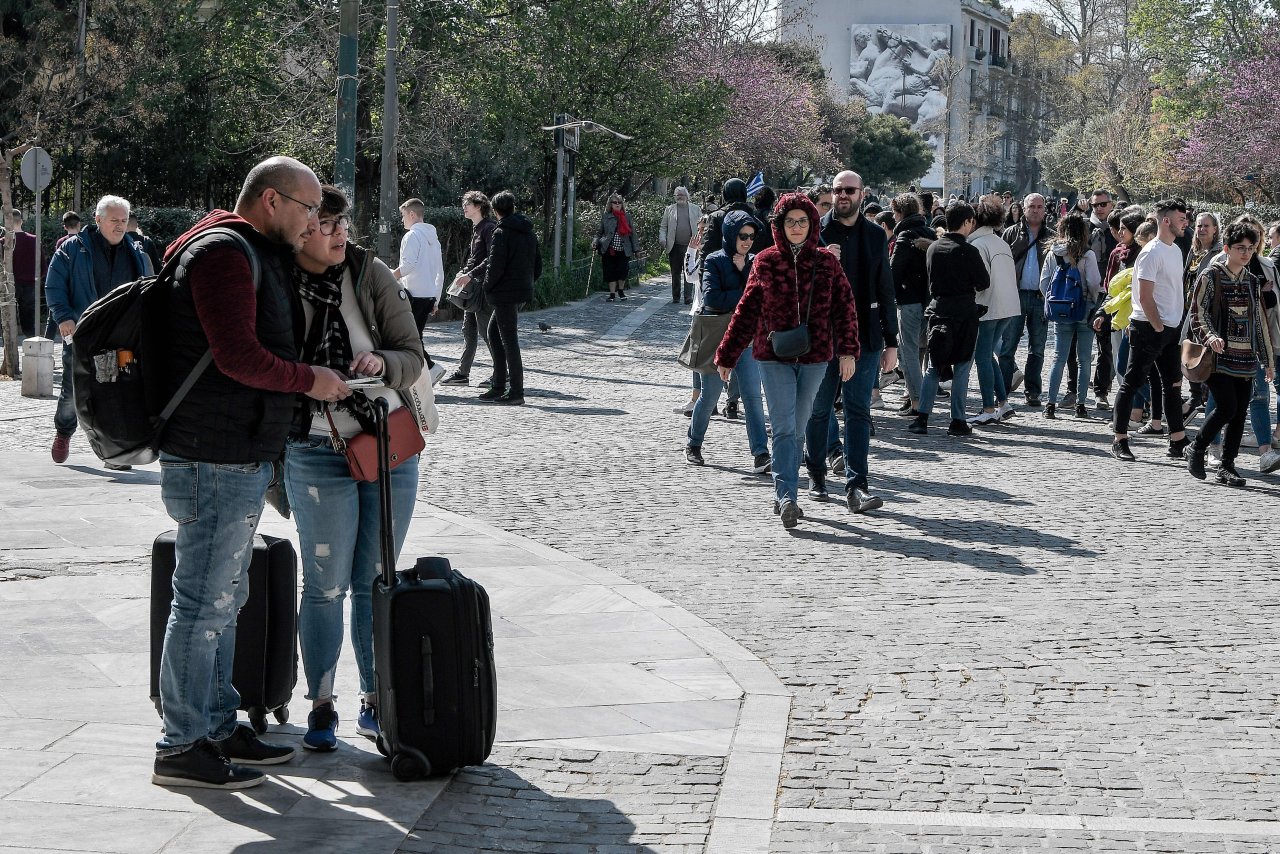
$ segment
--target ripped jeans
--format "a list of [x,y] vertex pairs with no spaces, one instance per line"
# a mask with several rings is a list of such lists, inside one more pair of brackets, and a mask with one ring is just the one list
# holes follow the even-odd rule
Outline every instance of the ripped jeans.
[[172,607],[166,630],[160,668],[160,687],[164,732],[156,747],[161,754],[181,753],[203,737],[218,741],[231,735],[236,725],[240,697],[231,682],[238,612],[248,597],[248,570],[252,557],[252,545],[273,471],[270,463],[217,464],[192,461],[161,453],[161,495],[167,514],[178,524]]
[[[371,587],[381,570],[380,543],[380,507],[377,484],[352,480],[345,455],[335,452],[328,437],[313,436],[303,439],[289,439],[285,461],[285,486],[299,534],[302,566],[302,592],[299,616],[299,635],[308,699],[332,700],[335,696],[335,676],[343,638],[343,603],[349,591],[351,599],[350,637],[357,664],[362,694],[375,692]],[[391,474],[395,550],[398,556],[405,540],[416,500],[419,456],[401,463]]]

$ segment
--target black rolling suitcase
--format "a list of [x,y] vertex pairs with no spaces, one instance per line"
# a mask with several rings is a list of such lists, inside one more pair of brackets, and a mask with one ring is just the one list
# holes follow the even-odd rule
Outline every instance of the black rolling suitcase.
[[[297,682],[298,645],[297,634],[297,556],[290,540],[259,535],[255,537],[248,579],[250,594],[238,616],[232,681],[241,698],[240,709],[246,711],[253,728],[260,734],[266,732],[268,712],[281,724],[288,722],[288,705]],[[151,588],[151,698],[160,712],[159,672],[162,648],[173,597],[172,578],[176,563],[175,554],[176,532],[170,531],[157,536],[153,546]]]
[[377,748],[390,759],[393,774],[401,781],[444,774],[462,766],[482,764],[491,752],[496,730],[496,680],[489,599],[483,587],[452,569],[444,557],[420,557],[413,569],[396,572],[386,428],[386,403],[377,401],[382,574],[375,582],[372,597],[375,670],[380,736]]

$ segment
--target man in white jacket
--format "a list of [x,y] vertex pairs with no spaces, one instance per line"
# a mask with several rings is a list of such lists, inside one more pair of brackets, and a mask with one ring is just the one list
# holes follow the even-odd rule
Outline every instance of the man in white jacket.
[[[405,231],[400,248],[400,264],[393,272],[408,294],[420,338],[427,319],[436,313],[443,286],[444,272],[441,247],[435,227],[424,221],[425,205],[420,199],[412,198],[399,206]],[[426,362],[434,385],[444,373],[443,366],[436,365],[424,348]]]
[[691,202],[687,188],[680,186],[674,191],[675,203],[667,207],[662,219],[659,231],[659,241],[668,255],[671,271],[672,303],[679,303],[682,290],[684,304],[692,304],[692,284],[684,277],[684,263],[686,251],[702,214],[701,208]]

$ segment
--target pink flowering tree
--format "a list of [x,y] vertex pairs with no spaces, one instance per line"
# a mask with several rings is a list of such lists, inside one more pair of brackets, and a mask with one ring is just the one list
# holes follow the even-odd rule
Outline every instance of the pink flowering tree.
[[1195,124],[1178,158],[1178,164],[1193,181],[1204,179],[1236,188],[1243,195],[1247,194],[1246,186],[1252,184],[1268,201],[1275,202],[1280,195],[1280,101],[1277,97],[1276,83],[1280,78],[1280,25],[1273,25],[1262,34],[1260,52],[1254,56],[1229,64],[1224,71],[1219,94],[1220,108]]

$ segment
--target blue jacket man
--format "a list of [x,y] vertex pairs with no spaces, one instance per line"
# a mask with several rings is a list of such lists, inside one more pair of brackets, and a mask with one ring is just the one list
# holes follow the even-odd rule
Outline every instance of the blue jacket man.
[[[51,453],[55,463],[65,463],[69,453],[70,439],[78,426],[72,384],[73,344],[67,343],[81,316],[89,305],[119,285],[153,273],[150,260],[141,247],[125,239],[130,209],[129,201],[116,196],[104,196],[97,204],[94,224],[61,242],[49,265],[45,286],[45,296],[52,318],[64,340],[62,382],[54,420],[55,432]],[[109,469],[129,469],[108,463]]]

